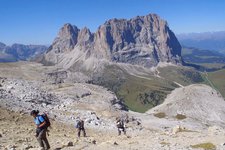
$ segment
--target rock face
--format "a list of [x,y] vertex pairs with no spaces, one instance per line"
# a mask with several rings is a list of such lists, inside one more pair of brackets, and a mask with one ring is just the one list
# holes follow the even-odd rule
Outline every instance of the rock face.
[[74,48],[74,47],[77,43],[78,34],[80,30],[75,26],[73,26],[69,24],[65,24],[58,34],[58,35],[54,41],[52,45],[49,49],[49,50],[53,49],[57,50],[54,52],[59,53],[60,53],[64,52],[69,51]]
[[91,33],[89,29],[85,28],[80,30],[75,26],[68,24],[64,25],[59,32],[57,37],[51,46],[48,50],[44,57],[45,61],[53,63],[57,63],[57,61],[63,66],[70,67],[79,62],[84,62],[89,61],[94,59],[101,60],[105,60],[111,62],[129,63],[130,64],[143,66],[148,68],[156,65],[160,62],[182,63],[181,56],[181,47],[173,32],[169,28],[166,21],[163,20],[158,16],[154,14],[150,14],[146,16],[138,16],[129,20],[123,19],[112,19],[107,21],[102,25],[98,29],[96,33]]

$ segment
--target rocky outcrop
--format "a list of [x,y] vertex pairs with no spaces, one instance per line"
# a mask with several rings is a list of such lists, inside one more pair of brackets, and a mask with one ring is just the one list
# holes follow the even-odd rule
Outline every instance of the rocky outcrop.
[[152,109],[151,109],[146,113],[152,114],[163,113],[165,114],[167,118],[173,118],[179,120],[180,122],[184,120],[184,122],[187,121],[194,123],[195,122],[201,123],[205,125],[217,125],[224,126],[223,118],[225,117],[225,113],[224,109],[225,105],[225,102],[223,98],[218,91],[217,91],[206,85],[202,84],[193,84],[188,86],[175,89],[172,93],[168,95],[164,102],[160,105],[157,106]]
[[151,15],[143,16],[139,17],[139,16],[129,20],[121,19],[112,19],[108,21],[101,26],[99,28],[95,36],[96,40],[95,44],[98,49],[108,50],[108,57],[110,57],[112,61],[141,65],[146,67],[150,67],[156,65],[159,61],[166,62],[179,62],[179,59],[181,48],[178,41],[173,33],[169,28],[166,22],[153,13],[153,15],[149,14]]
[[47,52],[53,49],[55,53],[61,53],[69,51],[71,51],[77,43],[78,35],[78,34],[80,30],[75,26],[70,25],[72,24],[65,24],[61,29],[59,33],[58,34],[58,35],[51,46],[48,50]]
[[167,22],[163,20],[157,15],[153,14],[150,14],[146,16],[138,16],[129,20],[123,19],[112,19],[107,21],[102,25],[98,29],[96,33],[92,33],[86,28],[80,30],[75,26],[69,24],[65,24],[61,29],[57,37],[45,55],[45,61],[54,63],[58,63],[56,58],[57,56],[59,60],[60,65],[70,67],[79,62],[84,62],[90,58],[100,60],[106,60],[110,62],[115,62],[126,63],[143,66],[148,68],[156,65],[160,62],[182,63],[181,58],[181,47],[173,32],[169,28]]
[[[2,108],[25,114],[26,113],[30,113],[31,110],[35,109],[40,111],[40,115],[43,112],[48,113],[49,118],[58,122],[74,125],[78,118],[82,118],[85,122],[85,127],[89,129],[97,129],[101,128],[114,130],[114,117],[127,113],[124,110],[125,106],[115,95],[115,94],[102,87],[94,85],[82,83],[71,84],[67,84],[55,85],[50,85],[49,82],[41,82],[0,77],[0,109],[2,113]],[[16,124],[23,119],[14,117],[16,118],[12,118]],[[4,133],[4,131],[0,129],[0,135]],[[136,121],[141,121],[136,119],[130,122],[133,123]],[[0,124],[2,124],[2,118],[0,115]],[[21,132],[21,129],[15,131]],[[140,129],[140,126],[136,127]],[[5,133],[3,136],[6,137]]]
[[[56,38],[53,43],[48,49],[42,61],[42,63],[47,64],[55,64],[59,62],[59,60],[64,67],[66,65],[70,67],[76,62],[76,60],[82,58],[80,57],[86,54],[84,53],[90,54],[90,49],[92,49],[93,42],[94,38],[94,34],[90,32],[90,30],[86,27],[80,30],[75,26],[70,25],[72,24],[65,24],[60,30],[57,37]],[[84,61],[87,58],[85,57]]]

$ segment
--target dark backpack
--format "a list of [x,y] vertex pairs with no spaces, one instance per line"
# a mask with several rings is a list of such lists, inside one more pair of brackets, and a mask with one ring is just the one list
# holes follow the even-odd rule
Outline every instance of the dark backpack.
[[76,127],[77,128],[84,128],[84,122],[85,121],[81,120],[77,122]]
[[123,120],[122,122],[121,120],[117,122],[117,128],[123,128],[124,126]]
[[[51,126],[51,124],[47,114],[45,113],[44,113],[40,116],[42,116],[46,123],[45,127],[47,128]],[[38,119],[39,119],[39,118],[38,117]],[[40,123],[40,120],[39,121]]]

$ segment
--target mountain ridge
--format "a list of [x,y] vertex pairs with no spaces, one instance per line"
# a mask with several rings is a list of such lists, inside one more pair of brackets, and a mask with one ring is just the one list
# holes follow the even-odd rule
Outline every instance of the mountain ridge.
[[223,54],[225,54],[225,31],[219,31],[215,32],[208,32],[198,33],[194,33],[178,34],[176,35],[181,44],[182,45],[188,47],[193,47],[205,50],[214,50],[219,52]]
[[44,53],[46,51],[47,47],[43,45],[31,45],[33,44],[28,45],[20,44],[16,43],[10,46],[5,45],[7,44],[1,43],[0,44],[0,62],[13,62],[22,60],[23,61],[29,60]]
[[182,64],[181,51],[181,47],[175,35],[169,28],[167,22],[161,19],[158,15],[154,14],[150,14],[145,16],[139,16],[129,19],[111,19],[107,21],[102,25],[100,25],[97,31],[93,33],[86,27],[82,29],[67,23],[60,30],[57,36],[50,47],[47,51],[44,56],[44,62],[50,62],[54,64],[58,63],[65,68],[71,68],[74,64],[79,63],[85,64],[88,60],[95,64],[96,59],[98,61],[105,60],[109,62],[120,63],[126,63],[130,64],[143,66],[149,68],[156,65],[160,62],[171,62],[175,64]]

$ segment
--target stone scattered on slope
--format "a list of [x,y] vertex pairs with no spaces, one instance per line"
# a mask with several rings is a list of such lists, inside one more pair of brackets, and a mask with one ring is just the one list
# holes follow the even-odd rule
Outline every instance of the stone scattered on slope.
[[152,109],[147,112],[149,114],[165,113],[166,117],[167,118],[171,118],[177,120],[181,122],[185,122],[185,120],[193,120],[190,122],[198,122],[202,124],[209,125],[216,125],[225,126],[224,124],[225,112],[224,107],[225,109],[225,102],[221,95],[215,90],[210,87],[206,85],[200,84],[194,84],[196,85],[191,85],[186,87],[182,87],[174,90],[171,94],[170,93],[162,104]]

